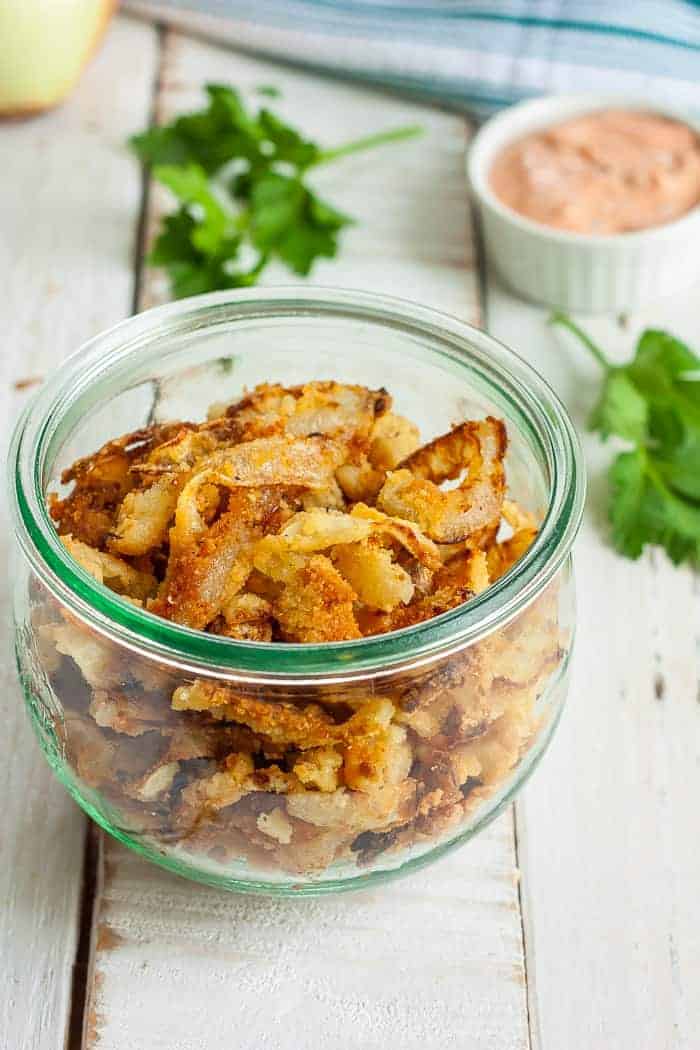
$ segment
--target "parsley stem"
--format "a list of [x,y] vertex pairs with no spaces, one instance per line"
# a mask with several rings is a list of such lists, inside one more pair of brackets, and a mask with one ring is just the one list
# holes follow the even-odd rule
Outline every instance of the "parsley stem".
[[389,143],[404,140],[421,134],[423,129],[417,125],[411,125],[375,134],[358,139],[336,148],[322,151],[312,166],[316,166],[333,161],[347,155],[369,149]]
[[613,367],[604,354],[600,349],[581,328],[566,315],[560,312],[556,311],[551,314],[549,320],[549,324],[562,326],[572,332],[590,352],[599,364],[607,371],[612,371]]

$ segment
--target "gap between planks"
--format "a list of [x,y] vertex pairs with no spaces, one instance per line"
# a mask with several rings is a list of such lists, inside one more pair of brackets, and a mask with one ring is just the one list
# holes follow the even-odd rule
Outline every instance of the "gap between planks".
[[[71,987],[70,1010],[65,1050],[82,1050],[90,1035],[92,1004],[91,988],[93,983],[94,963],[96,946],[95,921],[103,885],[102,844],[103,831],[88,818],[85,837],[76,952]],[[151,181],[148,167],[142,166],[140,174],[140,196],[137,214],[132,266],[133,278],[131,301],[131,312],[136,313],[140,310],[148,232],[147,228]],[[169,31],[162,23],[155,23],[155,66],[150,91],[150,99],[147,121],[149,127],[158,122],[158,103],[162,81],[166,38]]]
[[[130,308],[133,276],[124,261],[133,251],[133,216],[139,200],[138,177],[123,149],[123,139],[144,122],[153,67],[152,30],[135,22],[118,18],[83,74],[79,87],[62,106],[26,121],[3,123],[0,129],[3,163],[0,312],[5,323],[0,398],[7,426],[0,439],[4,448],[11,419],[27,395],[22,392],[57,366],[65,356],[90,337],[123,318]],[[11,632],[7,623],[2,697],[3,734],[0,746],[4,808],[0,872],[0,1046],[9,1050],[55,1050],[67,1041],[77,934],[86,818],[54,780],[28,722],[10,648]],[[9,584],[17,569],[15,548],[0,588],[3,617],[10,620]],[[0,545],[5,552],[9,530],[6,505],[0,507]],[[141,60],[131,68],[125,90],[124,63],[137,49]]]

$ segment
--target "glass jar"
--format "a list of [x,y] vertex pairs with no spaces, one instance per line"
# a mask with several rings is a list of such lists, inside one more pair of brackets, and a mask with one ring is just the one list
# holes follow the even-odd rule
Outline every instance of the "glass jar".
[[[583,467],[573,426],[552,390],[525,362],[487,335],[457,320],[406,302],[358,293],[303,287],[216,294],[170,304],[131,318],[83,346],[47,381],[18,423],[11,452],[11,498],[23,558],[16,567],[16,650],[27,707],[42,747],[59,780],[96,822],[125,844],[171,871],[220,887],[241,891],[305,894],[360,887],[417,868],[471,837],[505,806],[536,764],[551,737],[564,703],[574,624],[570,554],[584,499]],[[204,418],[211,402],[231,401],[258,382],[296,383],[331,378],[391,391],[397,411],[420,424],[423,441],[445,431],[452,422],[490,413],[506,421],[509,439],[506,468],[510,496],[536,514],[542,525],[533,544],[508,573],[474,599],[431,620],[388,634],[322,645],[238,641],[189,629],[152,615],[100,584],[66,553],[48,514],[46,492],[61,489],[61,473],[71,462],[116,436],[158,421]],[[227,691],[218,719],[189,701],[202,688]]]

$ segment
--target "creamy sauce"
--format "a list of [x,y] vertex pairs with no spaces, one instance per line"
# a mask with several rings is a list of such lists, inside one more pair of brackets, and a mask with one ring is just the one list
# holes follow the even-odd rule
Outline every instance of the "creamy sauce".
[[675,220],[700,203],[700,137],[686,124],[650,113],[611,109],[578,117],[525,137],[504,149],[497,157],[490,172],[490,186],[500,201],[525,217],[553,228],[584,234],[612,234],[654,227]]

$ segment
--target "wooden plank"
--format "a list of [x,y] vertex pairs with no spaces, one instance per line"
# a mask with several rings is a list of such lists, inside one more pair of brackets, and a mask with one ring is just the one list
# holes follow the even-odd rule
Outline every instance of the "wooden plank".
[[243,897],[217,892],[164,874],[105,838],[105,873],[96,933],[96,993],[90,1015],[93,1035],[86,1045],[106,1050],[179,1050],[270,1047],[276,1050],[317,1050],[321,1040],[340,1050],[383,1050],[393,1042],[403,1050],[477,1046],[482,1050],[520,1050],[527,1045],[520,930],[510,820],[502,819],[465,850],[391,887],[335,897],[300,900]]
[[[323,1040],[340,1050],[380,1050],[394,1042],[404,1050],[476,1046],[484,1050],[526,1050],[528,1040],[521,930],[511,815],[507,813],[473,844],[421,874],[374,892],[315,900],[271,900],[237,897],[177,881],[104,839],[104,877],[95,915],[93,983],[86,1038],[87,1050],[191,1050],[206,1044],[207,1049],[315,1050]],[[162,119],[197,103],[204,80],[232,82],[249,94],[258,83],[274,83],[283,90],[282,112],[328,144],[406,122],[423,122],[427,132],[421,140],[344,163],[317,176],[332,201],[358,218],[337,261],[317,268],[313,280],[414,296],[474,320],[478,313],[475,274],[466,255],[468,216],[463,170],[464,127],[459,120],[402,101],[282,69],[176,36],[168,37],[158,110]],[[142,302],[156,302],[166,294],[162,281],[147,273]],[[265,279],[290,281],[287,272],[277,271]],[[163,198],[152,194],[155,209]]]
[[[674,569],[660,552],[650,553],[635,563],[616,555],[607,542],[605,469],[615,451],[590,435],[584,439],[590,472],[589,508],[576,552],[579,606],[577,651],[569,705],[550,753],[517,803],[519,855],[522,871],[531,1013],[542,1050],[604,1047],[608,1050],[654,1050],[696,1047],[700,1020],[700,909],[696,900],[700,876],[696,801],[700,792],[700,707],[697,702],[698,579],[687,569]],[[573,341],[545,327],[546,311],[520,302],[489,280],[488,326],[494,334],[520,351],[548,377],[565,400],[582,430],[600,384],[599,369]],[[620,361],[630,355],[637,333],[645,326],[665,327],[699,347],[700,325],[697,289],[678,298],[653,304],[627,322],[581,319],[581,323]]]
[[[139,172],[123,150],[124,137],[147,120],[156,55],[154,29],[137,22],[118,19],[72,100],[54,113],[28,122],[0,125],[0,151],[3,163],[0,313],[3,319],[2,382],[0,386],[3,420],[11,419],[30,395],[32,384],[22,381],[43,376],[84,340],[129,313],[132,299],[132,265],[136,219],[141,190]],[[32,735],[23,707],[11,653],[6,651],[2,666],[0,759],[3,806],[2,859],[0,866],[0,1045],[11,1050],[54,1050],[64,1044],[70,1009],[71,978],[76,947],[85,819],[53,779]],[[1,543],[4,563],[9,559],[6,501],[2,501]],[[0,593],[4,614],[9,617],[8,576],[1,574]],[[3,463],[10,428],[3,427]],[[130,68],[126,91],[124,70]]]

